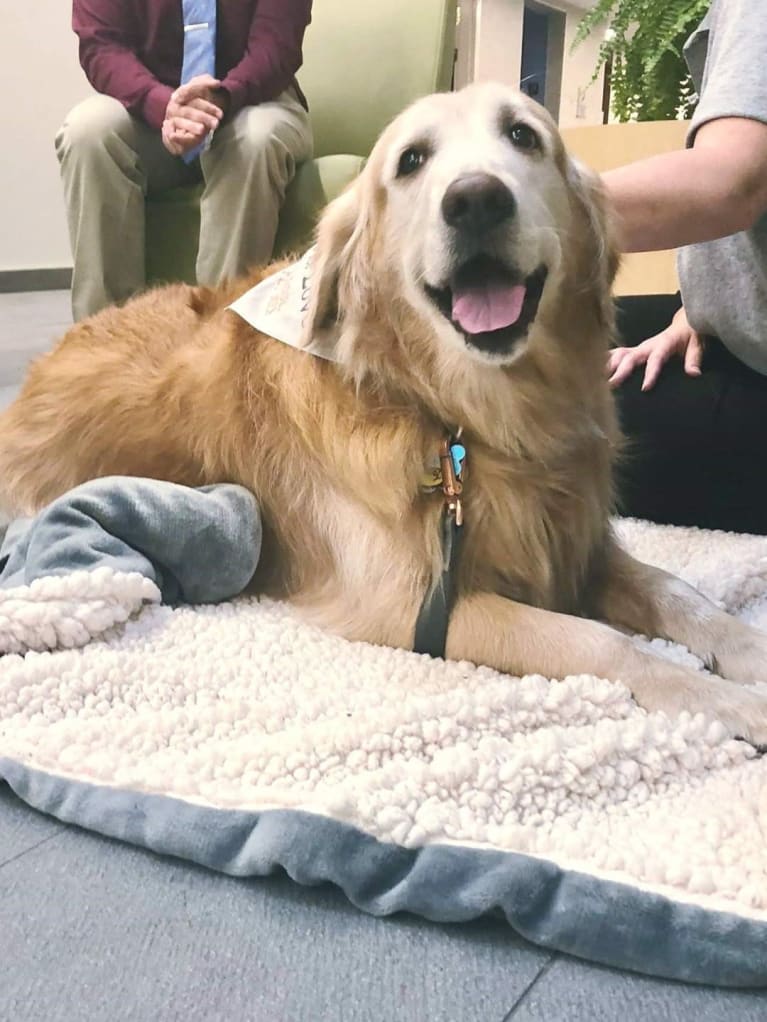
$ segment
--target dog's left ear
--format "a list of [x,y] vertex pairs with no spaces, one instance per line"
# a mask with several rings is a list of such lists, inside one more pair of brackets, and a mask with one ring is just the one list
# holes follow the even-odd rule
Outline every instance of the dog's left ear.
[[567,176],[571,194],[585,215],[585,219],[588,236],[588,259],[602,279],[598,282],[609,292],[619,267],[619,252],[614,216],[609,206],[601,176],[570,156],[567,162]]
[[304,324],[304,342],[310,343],[337,332],[343,321],[361,315],[369,288],[367,281],[369,270],[364,240],[367,217],[362,195],[364,181],[358,177],[339,197],[330,203],[320,219],[312,267],[312,279],[309,305]]

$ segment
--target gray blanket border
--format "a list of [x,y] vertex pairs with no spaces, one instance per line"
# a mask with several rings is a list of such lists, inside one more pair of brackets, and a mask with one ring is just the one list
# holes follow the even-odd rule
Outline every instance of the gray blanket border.
[[169,796],[151,795],[65,779],[0,756],[0,778],[27,804],[62,821],[165,855],[177,857],[235,877],[267,876],[282,867],[295,882],[308,886],[329,882],[341,888],[355,906],[378,917],[404,911],[438,922],[458,922],[500,912],[516,932],[535,944],[606,965],[669,979],[714,985],[751,988],[767,985],[767,923],[682,903],[626,885],[558,867],[555,863],[521,854],[438,845],[413,850],[382,842],[350,825],[303,811],[277,809],[257,812],[200,807]]

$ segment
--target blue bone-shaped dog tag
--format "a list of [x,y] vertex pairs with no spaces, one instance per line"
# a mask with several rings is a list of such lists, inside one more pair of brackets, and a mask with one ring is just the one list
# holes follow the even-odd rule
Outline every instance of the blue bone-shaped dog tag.
[[460,478],[465,460],[466,456],[466,451],[464,446],[459,443],[453,443],[450,447],[450,451],[452,458],[455,475]]

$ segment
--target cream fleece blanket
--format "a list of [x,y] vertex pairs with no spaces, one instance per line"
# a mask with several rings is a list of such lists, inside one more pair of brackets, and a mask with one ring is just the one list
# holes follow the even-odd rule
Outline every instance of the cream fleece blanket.
[[[669,895],[673,899],[767,921],[767,763],[748,744],[728,739],[716,721],[649,715],[635,705],[625,687],[592,677],[514,679],[467,663],[445,663],[410,653],[350,643],[302,623],[291,607],[245,598],[214,607],[172,609],[159,605],[157,589],[144,578],[105,571],[43,580],[0,596],[0,705],[0,756],[50,774],[99,785],[170,795],[198,805],[249,810],[292,807],[351,824],[374,837],[410,848],[449,843],[542,856],[564,867]],[[767,539],[665,528],[627,521],[618,526],[633,554],[680,574],[730,610],[767,629]],[[669,656],[701,664],[686,651],[656,642]]]

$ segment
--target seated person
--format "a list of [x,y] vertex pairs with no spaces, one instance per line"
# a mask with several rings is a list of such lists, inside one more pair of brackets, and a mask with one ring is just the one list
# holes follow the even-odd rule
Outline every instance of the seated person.
[[310,18],[311,0],[140,0],[73,0],[73,27],[80,40],[80,61],[90,82],[100,94],[83,101],[69,113],[55,141],[61,169],[74,262],[72,298],[76,321],[145,287],[145,194],[204,180],[197,274],[199,283],[213,285],[271,257],[281,203],[297,163],[311,156],[311,135],[305,100],[294,78],[302,60],[302,39]]
[[767,63],[767,17],[747,0],[714,0],[708,14],[684,51],[699,95],[685,150],[650,158],[603,175],[617,212],[623,250],[630,252],[681,247],[678,258],[681,296],[653,296],[620,300],[617,323],[625,346],[612,351],[607,365],[628,442],[619,482],[619,500],[622,513],[667,523],[767,534]]

